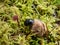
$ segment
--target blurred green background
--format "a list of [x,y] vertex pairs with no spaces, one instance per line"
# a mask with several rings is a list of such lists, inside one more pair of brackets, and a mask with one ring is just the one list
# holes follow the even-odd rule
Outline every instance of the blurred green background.
[[[60,40],[60,0],[0,0],[0,45],[58,45],[58,41]],[[26,18],[37,19],[38,19],[44,22],[47,26],[49,32],[50,32],[48,36],[47,34],[48,38],[44,37],[42,37],[42,38],[35,35],[31,33],[30,29],[28,28],[30,27],[25,27],[24,24],[25,19],[28,19]],[[14,16],[16,16],[16,20],[15,18]],[[15,20],[13,20],[14,18]]]

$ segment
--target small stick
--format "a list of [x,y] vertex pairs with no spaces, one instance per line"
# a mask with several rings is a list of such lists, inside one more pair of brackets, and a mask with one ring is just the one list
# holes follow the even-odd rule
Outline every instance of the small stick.
[[60,41],[59,40],[57,45],[60,45]]

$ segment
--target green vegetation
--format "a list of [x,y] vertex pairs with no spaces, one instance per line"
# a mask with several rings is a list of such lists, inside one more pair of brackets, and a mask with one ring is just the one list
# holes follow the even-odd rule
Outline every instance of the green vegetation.
[[[60,0],[0,0],[0,45],[56,45],[57,43],[60,39],[60,24],[59,26],[60,23],[59,22],[55,22],[59,20],[60,20]],[[42,20],[44,23],[45,21],[45,23],[47,26],[49,32],[50,32],[48,36],[47,34],[48,38],[44,37],[42,37],[42,38],[37,36],[33,34],[31,34],[31,32],[29,28],[30,27],[25,27],[24,24],[25,19],[28,19],[26,18],[37,19]]]

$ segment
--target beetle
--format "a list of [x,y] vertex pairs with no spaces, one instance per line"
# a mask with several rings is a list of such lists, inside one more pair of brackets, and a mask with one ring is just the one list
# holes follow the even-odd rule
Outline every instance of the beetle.
[[45,24],[45,23],[37,19],[27,19],[24,21],[24,25],[27,26],[31,26],[31,32],[36,34],[38,36],[45,36],[43,35],[47,34],[48,30],[47,32],[47,28]]

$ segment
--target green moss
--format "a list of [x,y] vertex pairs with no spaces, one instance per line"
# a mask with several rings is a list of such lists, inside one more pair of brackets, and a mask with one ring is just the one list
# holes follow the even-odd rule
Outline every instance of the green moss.
[[[60,39],[60,35],[59,30],[60,32],[60,26],[57,24],[53,22],[57,22],[55,21],[60,20],[60,11],[59,4],[60,6],[59,2],[60,2],[59,0],[0,0],[0,45],[41,45],[39,44],[44,45],[56,45],[56,42]],[[30,27],[25,27],[24,24],[25,19],[28,19],[26,18],[37,19],[41,20],[46,23],[48,30],[49,32],[50,30],[49,36],[48,34],[48,39],[45,37],[42,38],[37,36],[34,34],[32,34],[29,28]],[[18,21],[14,21],[13,18],[14,15],[17,15],[18,17]]]

